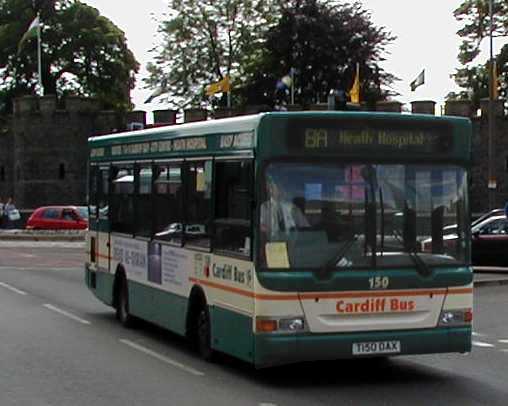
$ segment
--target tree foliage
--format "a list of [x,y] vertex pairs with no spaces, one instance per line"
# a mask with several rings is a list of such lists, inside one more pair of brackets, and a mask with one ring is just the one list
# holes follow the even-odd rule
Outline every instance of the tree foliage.
[[276,82],[293,68],[295,72],[295,103],[307,105],[317,102],[326,102],[328,93],[334,90],[348,91],[352,87],[358,62],[360,69],[361,100],[372,103],[393,94],[386,88],[397,78],[381,69],[379,64],[383,59],[384,48],[395,38],[382,27],[375,27],[371,22],[369,13],[357,2],[351,3],[311,0],[293,0],[287,2],[277,25],[270,29],[267,35],[264,50],[249,68],[250,77],[248,85],[244,88],[244,95],[248,103],[259,104],[273,104]]
[[46,94],[74,94],[95,97],[107,108],[120,109],[131,109],[130,91],[135,85],[135,75],[139,67],[134,56],[127,46],[124,33],[108,19],[100,15],[97,10],[76,0],[40,0],[32,2],[24,0],[0,0],[0,73],[2,78],[1,93],[4,97],[4,103],[11,98],[23,94],[35,93],[37,85],[37,42],[35,38],[26,41],[18,54],[18,43],[39,11],[42,24],[42,82]]
[[235,79],[234,87],[243,80],[246,67],[256,55],[263,42],[263,35],[273,23],[278,7],[278,1],[262,0],[171,0],[168,5],[172,11],[168,19],[160,22],[159,31],[161,38],[161,44],[151,51],[155,54],[154,62],[147,65],[149,76],[145,81],[146,87],[163,89],[165,96],[160,98],[176,108],[207,103],[204,95],[205,85],[222,80],[226,74]]
[[[472,99],[474,106],[479,107],[480,99],[489,97],[489,64],[485,60],[475,64],[480,55],[482,42],[490,37],[490,29],[489,0],[465,0],[454,12],[455,18],[464,25],[457,33],[463,39],[459,49],[458,60],[463,66],[454,73],[455,83],[464,90],[457,93],[451,93],[446,97],[450,99]],[[492,21],[493,37],[503,37],[508,35],[508,1],[502,0],[493,2],[493,17]],[[495,58],[498,72],[498,90],[505,94],[508,81],[508,47],[506,44]]]

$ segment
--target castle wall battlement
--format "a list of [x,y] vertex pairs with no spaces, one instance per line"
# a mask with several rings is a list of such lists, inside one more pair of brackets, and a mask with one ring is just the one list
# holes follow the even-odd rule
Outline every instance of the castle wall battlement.
[[[147,113],[139,110],[124,113],[103,110],[96,99],[78,96],[69,96],[59,101],[55,95],[40,96],[23,96],[14,101],[12,116],[0,119],[0,200],[13,195],[19,208],[28,209],[51,204],[84,204],[86,199],[86,180],[88,152],[87,139],[93,135],[143,128],[147,126]],[[455,100],[444,103],[443,114],[471,118],[474,130],[473,147],[474,164],[472,170],[471,205],[473,213],[487,210],[485,197],[487,193],[488,131],[488,100],[482,100],[479,111],[473,109],[471,101]],[[494,142],[495,160],[495,169],[497,180],[496,204],[501,208],[508,199],[508,121],[505,115],[504,100],[494,101],[494,114],[496,134]],[[183,117],[187,122],[255,113],[267,110],[268,106],[247,106],[241,110],[233,108],[220,108],[211,112],[201,109],[188,109],[182,112],[174,110],[157,110],[153,112],[153,126],[176,125],[177,117]],[[437,104],[430,99],[411,102],[411,112],[417,114],[434,114]],[[377,104],[376,111],[403,112],[403,105],[395,100]],[[302,110],[301,105],[286,106],[288,111]],[[320,104],[312,107],[317,110],[327,110],[327,104]]]

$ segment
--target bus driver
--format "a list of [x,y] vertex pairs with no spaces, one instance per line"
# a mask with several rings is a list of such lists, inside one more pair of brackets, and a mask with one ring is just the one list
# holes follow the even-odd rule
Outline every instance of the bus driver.
[[302,227],[308,227],[310,226],[306,218],[301,209],[289,200],[285,191],[282,187],[281,182],[276,182],[271,175],[267,175],[267,200],[261,204],[260,211],[260,223],[261,231],[265,232],[268,240],[279,239],[292,230]]

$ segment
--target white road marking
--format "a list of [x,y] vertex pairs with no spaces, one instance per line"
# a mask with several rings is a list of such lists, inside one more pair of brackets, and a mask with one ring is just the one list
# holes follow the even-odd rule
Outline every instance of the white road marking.
[[490,348],[495,346],[493,344],[477,341],[472,341],[472,345],[479,347],[486,347]]
[[498,341],[499,343],[508,344],[508,339],[499,339]]
[[65,316],[80,323],[90,325],[88,324],[92,324],[90,322],[79,317],[73,314],[50,304],[44,304],[43,306],[48,309]]
[[8,284],[0,282],[0,286],[1,286],[11,291],[21,295],[27,295],[27,292],[23,291],[12,286]]
[[128,346],[137,350],[153,357],[161,361],[190,373],[197,376],[203,376],[206,375],[202,372],[187,366],[177,361],[173,360],[154,351],[126,339],[119,339],[119,341]]
[[480,337],[484,337],[487,335],[476,332],[473,331],[472,334],[474,336]]
[[266,403],[262,402],[264,403],[259,403],[259,406],[277,406],[277,404],[273,403]]

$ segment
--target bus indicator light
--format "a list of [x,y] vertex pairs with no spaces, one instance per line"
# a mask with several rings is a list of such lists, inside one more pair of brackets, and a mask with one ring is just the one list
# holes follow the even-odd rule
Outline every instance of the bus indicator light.
[[277,330],[277,321],[275,320],[260,319],[256,319],[256,331],[259,332],[273,332]]

